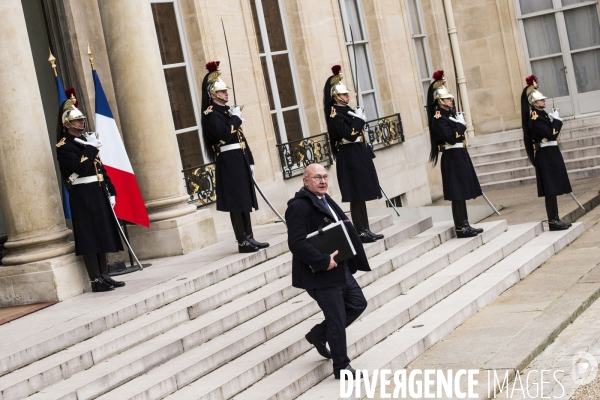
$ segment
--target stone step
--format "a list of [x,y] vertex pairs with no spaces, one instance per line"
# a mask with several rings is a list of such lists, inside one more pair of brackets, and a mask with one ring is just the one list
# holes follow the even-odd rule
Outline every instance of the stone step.
[[[484,146],[473,146],[469,143],[469,153],[472,157],[493,154],[499,152],[504,152],[512,150],[516,151],[520,149],[524,149],[524,143],[522,139],[510,140],[496,143],[488,144]],[[600,145],[600,128],[598,128],[598,133],[595,135],[584,136],[574,135],[574,132],[566,133],[561,133],[559,136],[561,143],[561,150],[565,150]],[[480,164],[480,159],[476,161]]]
[[[504,291],[525,277],[545,261],[579,236],[584,230],[582,223],[576,223],[570,230],[558,232],[545,232],[524,245],[477,277],[465,284],[453,293],[383,340],[366,350],[352,361],[354,367],[371,372],[375,369],[389,369],[393,371],[405,368],[409,363],[499,296]],[[340,382],[330,377],[315,385],[297,398],[301,400],[327,399],[331,400],[340,398]],[[306,354],[304,365],[319,363],[313,354]],[[276,398],[294,398],[281,396]],[[350,331],[354,330],[352,325]]]
[[[233,359],[275,337],[286,329],[297,330],[299,325],[305,324],[307,317],[310,324],[314,324],[314,314],[319,312],[318,306],[307,294],[303,293],[245,323],[237,328],[229,331],[205,344],[193,349],[149,372],[105,394],[101,399],[128,399],[132,398],[159,399],[196,380]],[[405,241],[371,260],[372,273],[358,275],[357,280],[364,286],[396,269],[452,237],[453,227],[446,223],[428,230],[424,233]],[[306,352],[305,344],[294,345]],[[291,335],[287,330],[284,335]],[[291,355],[286,351],[285,356]]]
[[[492,182],[503,181],[534,176],[535,178],[535,169],[531,164],[524,167],[507,170],[501,170],[478,174],[478,177],[480,184],[484,184]],[[585,168],[590,168],[600,166],[600,156],[592,156],[579,159],[571,159],[565,160],[567,171],[584,169]]]
[[[291,273],[291,255],[287,253],[282,255],[161,308],[59,353],[0,378],[0,387],[4,398],[21,398],[65,378],[63,386],[75,385],[80,398],[86,393],[100,393],[106,382],[124,382],[139,374],[139,368],[150,368],[177,355],[173,348],[184,349],[192,348],[230,329],[298,294],[297,290],[291,287],[286,280],[279,279]],[[386,240],[366,245],[365,250],[373,255],[385,250],[385,243],[395,243],[403,238],[426,229],[432,225],[430,217],[414,221],[399,221],[393,225],[380,231],[386,235]],[[178,346],[174,340],[166,344],[160,338],[178,334],[183,347]],[[124,370],[113,371],[119,361],[127,363]],[[110,358],[110,369],[103,372],[104,363]],[[373,224],[373,229],[390,224],[384,221],[381,225]],[[89,375],[87,383],[79,388],[86,375]],[[70,380],[66,379],[84,370],[89,369]],[[131,361],[131,354],[141,358]],[[238,298],[245,295],[242,300]]]
[[[266,374],[286,365],[295,358],[311,348],[303,337],[311,326],[323,319],[319,317],[285,332],[257,348],[246,353],[240,357],[176,392],[167,398],[172,399],[224,399],[229,398],[259,380]],[[372,273],[362,273],[357,279],[370,303],[363,315],[367,315],[381,305],[391,300],[436,272],[454,260],[474,250],[484,242],[490,240],[499,235],[506,229],[506,221],[497,221],[480,225],[487,231],[475,238],[448,241],[420,257],[398,268],[366,287],[364,280]],[[373,263],[389,264],[391,260],[385,260],[391,255],[386,252],[373,259]]]
[[[535,173],[531,176],[513,179],[502,180],[486,183],[481,183],[482,191],[501,189],[525,185],[531,185],[536,183]],[[581,179],[585,179],[593,177],[600,176],[600,166],[596,166],[592,167],[579,169],[568,170],[568,174],[571,181]]]
[[[598,128],[600,125],[600,117],[592,117],[594,118],[589,118],[574,120],[563,121],[563,126],[561,130],[561,136],[565,134],[569,135],[569,138],[577,136],[588,136],[599,135],[600,131]],[[523,139],[523,133],[521,129],[506,131],[491,134],[479,135],[469,139],[469,144],[477,147],[510,140]]]
[[[525,243],[531,240],[543,231],[540,222],[521,226],[512,226],[504,233],[468,254],[451,263],[445,265],[443,269],[436,269],[436,273],[409,290],[403,292],[403,296],[396,297],[385,304],[374,304],[373,307],[380,307],[372,313],[363,317],[348,329],[348,352],[350,359],[354,358],[404,325],[478,275]],[[332,368],[330,361],[314,362],[314,358],[310,353],[303,356],[236,396],[237,400],[257,398],[259,392],[262,399],[287,399],[296,397],[331,374]],[[389,275],[388,280],[395,280],[393,275],[401,273],[402,269]],[[384,286],[392,286],[393,282],[378,282]]]
[[[473,164],[477,174],[480,174],[508,170],[518,168],[523,168],[531,165],[526,155],[521,157],[490,162],[478,165]],[[582,148],[566,150],[561,150],[564,160],[571,160],[590,157],[596,157],[600,156],[600,145],[596,146],[593,146]]]

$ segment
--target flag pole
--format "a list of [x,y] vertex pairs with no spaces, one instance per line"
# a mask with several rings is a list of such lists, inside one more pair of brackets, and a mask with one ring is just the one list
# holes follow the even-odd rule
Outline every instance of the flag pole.
[[93,55],[90,48],[89,41],[87,42],[88,48],[88,52],[87,52],[91,66],[92,70],[95,70]]

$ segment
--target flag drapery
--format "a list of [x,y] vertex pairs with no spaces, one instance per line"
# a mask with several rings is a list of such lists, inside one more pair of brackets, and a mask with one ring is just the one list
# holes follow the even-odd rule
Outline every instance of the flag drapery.
[[100,150],[102,162],[117,192],[115,211],[116,216],[131,223],[149,227],[149,220],[146,208],[128,156],[96,70],[92,70],[95,88],[95,120],[96,130],[99,134],[103,145]]
[[[72,216],[70,208],[70,196],[66,186],[66,183],[62,181],[61,177],[61,186],[63,207],[63,211],[66,219],[72,219]],[[65,91],[62,83],[59,77],[55,75],[55,80],[57,88],[59,108],[61,108],[64,103],[67,99]]]

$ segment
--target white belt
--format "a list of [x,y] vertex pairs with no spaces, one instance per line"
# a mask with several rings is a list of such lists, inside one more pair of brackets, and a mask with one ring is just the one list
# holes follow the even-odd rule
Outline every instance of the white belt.
[[545,142],[540,142],[540,147],[552,146],[556,146],[558,145],[557,141],[547,141]]
[[446,150],[451,149],[458,148],[462,148],[466,147],[464,143],[465,142],[460,142],[453,145],[449,144],[445,144],[444,147]]
[[104,181],[103,175],[101,174],[97,176],[96,175],[92,176],[78,178],[73,181],[72,184],[73,185],[83,184],[95,182]]
[[355,141],[350,141],[346,139],[342,139],[341,144],[343,145],[347,144],[360,143],[364,141],[360,135]]
[[219,150],[221,153],[224,152],[237,149],[241,149],[241,147],[239,143],[235,143],[237,144],[233,144],[225,145],[220,147]]

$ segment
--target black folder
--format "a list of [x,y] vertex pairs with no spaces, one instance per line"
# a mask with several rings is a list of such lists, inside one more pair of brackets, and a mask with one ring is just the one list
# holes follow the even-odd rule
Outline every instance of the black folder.
[[328,225],[322,229],[309,234],[306,239],[310,243],[317,249],[324,253],[331,254],[337,250],[338,250],[338,254],[334,257],[335,263],[339,263],[353,257],[356,253],[356,252],[346,228],[344,221],[340,221]]

